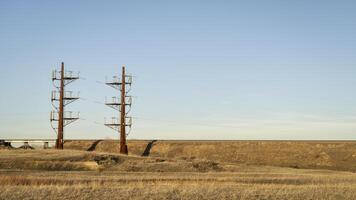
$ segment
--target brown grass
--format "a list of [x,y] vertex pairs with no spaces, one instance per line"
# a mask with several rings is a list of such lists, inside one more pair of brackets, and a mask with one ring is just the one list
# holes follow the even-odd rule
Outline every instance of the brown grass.
[[356,199],[356,175],[349,173],[323,173],[308,171],[308,173],[287,174],[283,173],[209,173],[205,174],[197,173],[112,173],[105,172],[101,173],[95,172],[4,172],[0,173],[0,199],[112,199]]
[[240,199],[244,200],[253,199],[321,199],[356,199],[356,174],[349,172],[322,170],[302,169],[244,164],[231,162],[221,162],[189,157],[175,158],[127,156],[111,153],[90,152],[74,150],[0,150],[0,199],[74,199],[78,200],[85,199]]
[[[217,162],[232,163],[240,163],[252,165],[263,165],[312,169],[325,169],[349,171],[356,172],[356,142],[352,141],[348,142],[326,141],[158,141],[154,143],[149,156],[156,157],[162,157],[174,159],[199,159],[212,160]],[[144,151],[147,145],[151,141],[136,140],[132,140],[127,143],[131,155],[140,156]],[[98,143],[95,150],[99,152],[105,152],[118,153],[119,145],[118,141],[108,140]],[[82,150],[86,150],[92,145],[94,141],[69,141],[64,144],[66,148]]]
[[9,169],[57,171],[100,171],[104,170],[117,171],[127,171],[158,172],[167,172],[171,171],[178,172],[197,172],[220,171],[226,170],[229,171],[235,170],[237,166],[227,166],[226,169],[218,163],[207,160],[192,160],[192,161],[172,159],[131,156],[126,156],[117,154],[113,154],[93,152],[89,152],[74,150],[61,150],[63,151],[51,150],[1,150],[0,159],[0,169]]

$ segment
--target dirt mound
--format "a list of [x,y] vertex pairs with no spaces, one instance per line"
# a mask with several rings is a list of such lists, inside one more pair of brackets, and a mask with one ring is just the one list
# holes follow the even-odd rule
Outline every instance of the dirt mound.
[[128,156],[116,154],[102,153],[82,151],[72,150],[25,150],[15,149],[13,150],[1,150],[0,155],[0,169],[36,170],[55,171],[90,171],[94,170],[99,171],[115,171],[138,172],[198,172],[221,171],[225,169],[218,164],[220,163],[204,160],[192,160],[170,159],[150,157]]
[[13,149],[11,150],[1,150],[0,157],[0,169],[4,169],[35,170],[60,171],[92,170],[94,165],[88,162],[94,161],[89,156],[73,151],[65,151],[43,150],[35,150]]
[[5,142],[4,140],[0,140],[0,149],[10,149],[14,148],[12,147],[10,142]]
[[13,149],[13,147],[9,146],[0,146],[0,150],[5,149]]
[[200,172],[217,171],[221,171],[222,169],[219,165],[219,163],[212,161],[194,161],[193,163],[193,167],[199,171]]
[[[356,171],[356,142],[352,141],[348,142],[336,141],[159,141],[154,141],[134,140],[128,141],[129,155],[140,156],[144,154],[153,157],[161,157],[173,159],[192,158],[214,161],[220,163],[231,163],[255,165],[263,165],[287,167],[298,168],[326,169],[350,171]],[[97,143],[94,151],[99,152],[119,153],[119,141],[105,140]],[[65,148],[85,150],[89,149],[95,141],[66,141]]]

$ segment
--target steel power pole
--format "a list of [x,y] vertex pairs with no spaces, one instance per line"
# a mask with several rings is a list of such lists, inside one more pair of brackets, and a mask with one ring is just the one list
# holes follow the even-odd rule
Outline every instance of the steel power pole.
[[126,108],[125,110],[126,104],[126,94],[125,90],[126,82],[125,68],[123,65],[122,69],[122,73],[121,94],[121,110],[120,117],[121,121],[120,134],[120,153],[124,154],[128,154],[128,150],[126,142]]
[[64,98],[64,73],[65,75],[64,68],[64,64],[62,61],[61,65],[61,69],[60,74],[61,74],[60,79],[60,88],[59,92],[60,94],[59,99],[58,124],[58,130],[56,144],[56,149],[63,149],[63,139],[64,121],[64,102],[63,96]]
[[[79,95],[73,95],[73,91],[66,91],[65,86],[80,78],[78,73],[78,76],[73,76],[73,71],[65,71],[64,67],[64,63],[62,61],[61,65],[61,69],[59,72],[55,70],[52,73],[52,80],[54,87],[55,85],[56,90],[52,91],[51,98],[51,102],[56,111],[52,111],[50,117],[51,125],[57,134],[57,137],[55,147],[57,149],[63,149],[64,141],[64,127],[73,122],[79,119],[79,112],[75,115],[70,111],[65,111],[65,106],[79,99]],[[56,82],[59,82],[59,86],[56,85]]]
[[[125,67],[123,65],[122,70],[121,79],[120,81],[118,77],[114,76],[112,82],[106,82],[106,84],[118,90],[120,94],[120,100],[116,97],[114,97],[109,101],[106,100],[106,105],[119,111],[120,120],[114,117],[113,117],[109,123],[105,122],[105,125],[117,131],[118,131],[120,139],[120,154],[128,154],[128,149],[126,141],[126,137],[128,134],[126,127],[131,128],[132,124],[132,118],[127,116],[127,115],[131,108],[132,100],[131,96],[127,95],[129,91],[126,87],[127,85],[131,87],[132,81],[132,76],[126,75],[125,71]],[[126,109],[127,105],[129,108],[129,110]]]

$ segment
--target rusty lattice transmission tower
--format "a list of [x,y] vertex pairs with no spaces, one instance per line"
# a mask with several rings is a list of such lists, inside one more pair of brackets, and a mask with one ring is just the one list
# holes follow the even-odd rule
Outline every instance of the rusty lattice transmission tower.
[[64,67],[64,63],[62,62],[60,71],[54,70],[52,73],[52,80],[54,87],[57,89],[51,92],[51,100],[52,104],[55,109],[54,111],[51,111],[50,119],[52,127],[57,134],[56,145],[55,144],[56,149],[63,149],[64,139],[64,127],[73,122],[79,119],[79,112],[75,113],[71,111],[65,111],[65,107],[69,104],[79,99],[79,92],[77,95],[70,91],[65,91],[65,87],[79,78],[79,73],[75,76],[72,71],[65,71]]
[[[105,99],[105,104],[110,107],[118,111],[120,118],[112,117],[110,121],[105,123],[105,125],[119,132],[120,138],[120,153],[124,154],[128,154],[128,150],[126,142],[126,137],[131,130],[132,122],[132,118],[127,116],[127,115],[131,108],[132,102],[132,97],[127,95],[130,90],[132,82],[132,75],[125,75],[125,66],[123,66],[122,71],[121,78],[114,76],[111,82],[106,81],[106,84],[116,89],[120,92],[120,98],[115,96],[109,100]],[[127,90],[126,86],[130,86]],[[129,131],[125,128],[128,127]]]

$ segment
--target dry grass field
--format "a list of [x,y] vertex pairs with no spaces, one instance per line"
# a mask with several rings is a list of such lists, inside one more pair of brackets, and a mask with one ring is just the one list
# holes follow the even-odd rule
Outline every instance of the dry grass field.
[[351,200],[356,198],[356,176],[348,173],[334,173],[318,171],[306,171],[285,173],[275,172],[236,172],[204,173],[184,172],[180,173],[134,172],[59,172],[45,172],[13,171],[13,172],[0,172],[0,198],[3,199],[267,199],[318,199],[322,200],[335,199],[349,199]]
[[[356,153],[353,143],[312,143],[302,144],[293,142],[277,145],[271,142],[260,142],[250,143],[234,142],[223,144],[225,151],[209,155],[220,150],[216,142],[201,142],[164,141],[153,143],[149,157],[141,157],[149,141],[129,141],[129,147],[132,155],[126,156],[120,155],[112,151],[111,147],[116,147],[116,143],[112,141],[104,141],[97,143],[86,141],[66,142],[65,147],[78,150],[32,150],[6,149],[0,150],[0,199],[147,199],[266,199],[321,199],[356,199],[356,174],[352,172],[356,164],[352,156]],[[330,157],[331,168],[337,167],[339,171],[327,169],[326,164],[318,169],[319,158],[305,161],[298,166],[288,166],[303,153],[310,152],[304,158],[313,157],[318,150],[327,153]],[[239,152],[246,154],[245,160],[238,160],[235,154]],[[269,150],[259,157],[257,153],[269,148],[274,144],[275,148]],[[293,148],[286,150],[287,148],[301,145],[300,154]],[[343,160],[347,167],[340,167],[339,160]],[[334,158],[334,154],[345,156],[340,158]],[[348,148],[341,151],[341,144]],[[188,154],[190,148],[196,150]],[[310,163],[303,169],[304,163]],[[272,155],[263,159],[268,153]],[[230,145],[232,149],[225,149]],[[352,159],[344,155],[351,155]],[[199,152],[202,148],[205,152]],[[251,151],[256,148],[256,152]]]
[[[149,155],[155,157],[160,157],[180,159],[188,159],[195,158],[238,164],[263,165],[298,168],[319,169],[339,170],[356,172],[356,141],[173,141],[162,141],[158,140],[153,142]],[[108,140],[106,141],[69,141],[65,143],[65,148],[80,150],[86,150],[95,147],[95,151],[104,152],[118,153],[119,145],[117,141]],[[134,140],[128,141],[128,146],[131,155],[139,156],[143,154],[147,145],[153,141]]]

